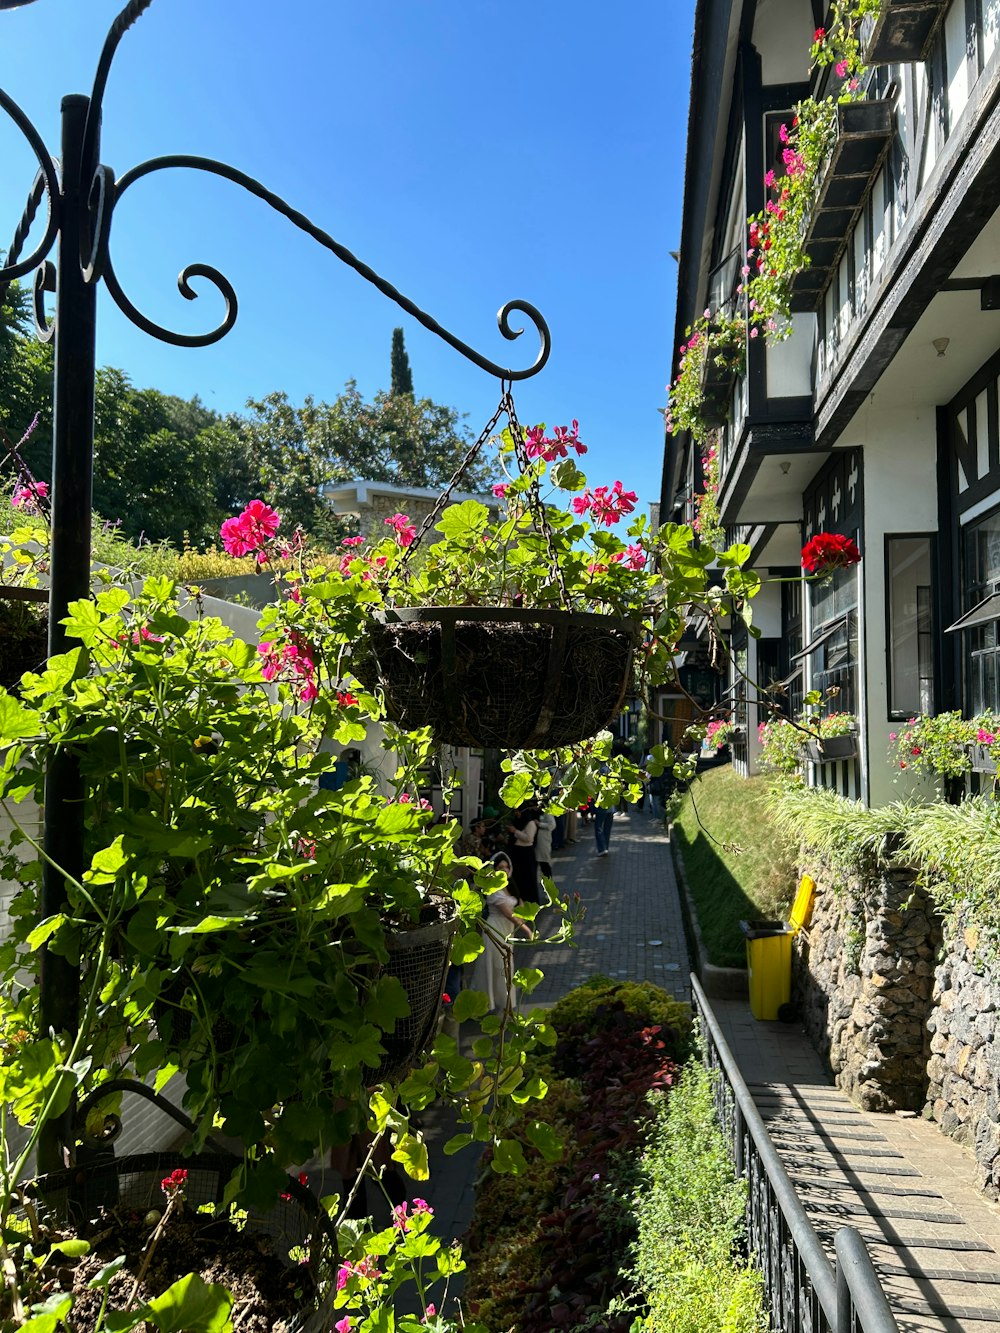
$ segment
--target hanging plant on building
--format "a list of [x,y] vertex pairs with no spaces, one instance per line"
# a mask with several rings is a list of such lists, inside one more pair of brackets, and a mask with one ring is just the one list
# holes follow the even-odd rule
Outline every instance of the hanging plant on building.
[[701,458],[703,488],[694,498],[696,512],[691,525],[702,541],[718,549],[724,544],[725,538],[718,502],[720,479],[719,439],[718,433],[713,433]]
[[809,216],[817,198],[823,167],[829,156],[837,136],[837,103],[831,98],[819,100],[807,99],[797,105],[790,124],[783,124],[779,130],[785,174],[780,175],[771,167],[763,179],[770,194],[762,211],[748,219],[749,246],[743,271],[752,338],[759,331],[772,341],[783,341],[791,332],[790,319],[794,280],[810,263],[805,244]]
[[897,732],[890,732],[890,753],[898,770],[905,770],[918,775],[937,775],[947,779],[960,778],[971,770],[969,747],[976,742],[977,727],[975,721],[964,719],[959,711],[953,710],[935,715],[920,715],[910,718]]
[[[719,396],[715,384],[733,381],[745,365],[746,329],[744,315],[713,314],[708,308],[686,331],[686,341],[678,349],[680,357],[677,376],[668,387],[669,400],[666,415],[666,429],[671,435],[687,431],[699,444],[707,438],[711,430],[721,424]],[[721,419],[727,415],[727,404],[721,406]]]
[[845,81],[849,92],[856,91],[865,72],[862,49],[862,26],[866,18],[878,22],[885,0],[834,0],[829,19],[829,26],[816,28],[811,53],[814,66],[822,68],[833,66],[838,79]]
[[861,60],[860,27],[865,17],[877,17],[883,0],[835,0],[829,27],[816,28],[811,49],[813,68],[832,67],[839,87],[825,98],[806,98],[796,106],[790,121],[779,128],[783,172],[770,167],[763,179],[769,193],[763,210],[748,219],[749,237],[747,261],[742,270],[752,338],[758,330],[771,341],[781,341],[791,333],[790,317],[795,278],[811,264],[806,245],[810,216],[819,196],[824,171],[838,137],[838,105],[859,100],[865,70]]

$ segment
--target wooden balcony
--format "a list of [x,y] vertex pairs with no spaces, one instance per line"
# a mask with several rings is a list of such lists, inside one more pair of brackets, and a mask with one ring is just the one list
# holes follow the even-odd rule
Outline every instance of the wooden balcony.
[[887,100],[846,103],[838,106],[838,132],[806,230],[805,249],[811,264],[796,277],[791,308],[795,313],[815,310],[845,247],[847,239],[891,143],[893,132],[893,105]]
[[867,65],[922,62],[927,59],[940,22],[948,5],[948,0],[883,0],[881,11],[863,45],[863,62]]

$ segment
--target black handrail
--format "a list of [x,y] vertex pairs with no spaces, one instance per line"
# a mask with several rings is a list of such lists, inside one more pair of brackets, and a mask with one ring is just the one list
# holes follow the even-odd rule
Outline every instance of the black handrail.
[[704,1062],[718,1074],[715,1096],[717,1113],[737,1172],[748,1184],[747,1219],[750,1246],[761,1269],[773,1327],[792,1333],[899,1333],[899,1329],[860,1233],[850,1226],[841,1227],[835,1238],[836,1271],[828,1258],[774,1146],[697,977],[691,975],[692,992],[700,1020]]

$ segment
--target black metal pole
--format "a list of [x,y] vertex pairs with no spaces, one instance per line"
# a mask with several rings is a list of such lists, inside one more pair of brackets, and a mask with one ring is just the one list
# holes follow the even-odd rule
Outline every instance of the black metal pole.
[[[58,252],[55,328],[53,448],[48,649],[50,657],[70,648],[62,622],[72,601],[89,596],[96,347],[96,286],[85,283],[80,260],[82,246],[89,252],[88,198],[99,149],[94,135],[93,162],[82,162],[89,98],[73,94],[62,101],[62,202]],[[74,756],[60,750],[52,758],[45,778],[44,845],[47,858],[43,871],[40,914],[43,919],[62,911],[66,902],[65,879],[55,865],[79,879],[84,869],[84,828],[83,783]],[[40,1019],[43,1032],[75,1034],[79,1018],[80,978],[75,964],[43,947],[40,960]],[[72,1142],[69,1110],[62,1124],[51,1125],[39,1144],[38,1165],[43,1173],[63,1166],[62,1145]]]

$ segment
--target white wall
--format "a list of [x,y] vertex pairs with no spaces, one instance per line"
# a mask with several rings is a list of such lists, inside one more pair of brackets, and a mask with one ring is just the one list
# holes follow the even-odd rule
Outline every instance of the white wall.
[[809,5],[800,0],[759,0],[754,23],[753,43],[762,57],[762,80],[765,85],[802,81],[808,76],[809,54],[815,27]]
[[885,558],[885,535],[937,532],[937,506],[935,409],[929,408],[880,410],[873,406],[861,410],[848,432],[853,436],[859,427],[862,437],[849,442],[864,444],[865,522],[863,540],[861,635],[864,643],[863,726],[868,742],[866,769],[868,800],[872,806],[884,805],[915,791],[930,799],[935,793],[934,783],[899,775],[888,759],[889,733],[899,731],[899,721],[888,718]]
[[813,312],[791,315],[792,332],[784,341],[766,345],[766,389],[768,398],[803,396],[811,396],[813,391],[812,369],[817,329],[817,318]]

